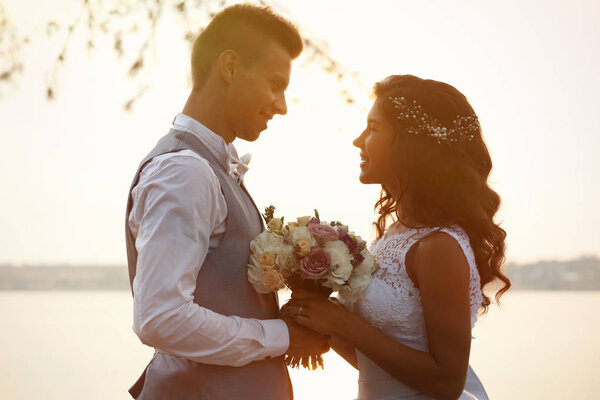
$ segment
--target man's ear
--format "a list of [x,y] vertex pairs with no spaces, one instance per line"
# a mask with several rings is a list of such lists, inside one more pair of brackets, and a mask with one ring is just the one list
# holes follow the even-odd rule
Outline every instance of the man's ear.
[[231,83],[235,74],[238,69],[240,61],[240,56],[233,50],[229,49],[222,52],[219,56],[218,61],[218,65],[219,73],[221,77],[225,83]]

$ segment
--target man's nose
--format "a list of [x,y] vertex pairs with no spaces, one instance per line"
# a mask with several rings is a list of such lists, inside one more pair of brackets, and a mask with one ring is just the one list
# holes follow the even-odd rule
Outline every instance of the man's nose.
[[285,97],[285,93],[282,92],[275,100],[274,107],[275,105],[275,113],[282,115],[288,114],[287,113],[287,105]]

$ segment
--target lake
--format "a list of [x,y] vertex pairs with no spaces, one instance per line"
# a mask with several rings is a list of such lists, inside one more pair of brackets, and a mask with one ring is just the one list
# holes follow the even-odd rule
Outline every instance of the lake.
[[[139,375],[153,354],[153,350],[141,344],[131,329],[132,321],[131,312],[132,302],[129,292],[32,292],[0,291],[0,307],[2,319],[0,331],[0,400],[72,400],[84,398],[89,400],[130,399],[126,391]],[[530,291],[515,291],[503,297],[502,308],[495,306],[478,323],[473,333],[471,363],[486,387],[491,399],[600,399],[600,292]],[[356,393],[357,372],[331,351],[325,357],[325,371],[291,371],[296,400],[353,399]]]

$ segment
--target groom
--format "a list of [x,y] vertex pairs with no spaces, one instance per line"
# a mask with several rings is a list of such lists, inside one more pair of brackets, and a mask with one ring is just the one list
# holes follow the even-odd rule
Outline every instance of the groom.
[[242,182],[247,167],[238,157],[232,143],[236,138],[255,141],[275,114],[286,114],[287,108],[284,94],[290,78],[291,62],[302,50],[302,40],[295,26],[268,9],[244,4],[230,7],[217,14],[195,41],[192,53],[193,89],[182,112],[175,117],[172,129],[141,162],[130,191],[127,208],[126,233],[129,270],[134,298],[134,330],[142,342],[156,349],[155,355],[130,392],[135,399],[252,399],[279,400],[292,398],[291,386],[283,355],[303,356],[327,352],[326,339],[288,319],[279,319],[277,297],[273,294],[259,295],[247,281],[246,268],[250,241],[264,229],[260,215]]

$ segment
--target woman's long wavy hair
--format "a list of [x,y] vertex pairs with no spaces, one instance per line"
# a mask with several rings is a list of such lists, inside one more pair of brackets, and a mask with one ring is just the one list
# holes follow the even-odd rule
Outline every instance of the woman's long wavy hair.
[[[511,287],[510,281],[500,269],[504,261],[506,232],[493,220],[499,208],[501,200],[498,194],[488,186],[487,181],[492,168],[492,161],[479,128],[470,141],[465,139],[450,143],[438,143],[435,138],[422,134],[407,133],[411,121],[398,119],[399,112],[389,98],[403,97],[409,102],[415,101],[430,116],[435,118],[446,127],[451,127],[457,116],[474,116],[475,112],[463,94],[450,85],[432,80],[425,80],[409,75],[393,75],[375,84],[374,91],[376,102],[396,131],[392,152],[392,164],[398,179],[399,193],[392,193],[389,188],[382,186],[381,196],[374,207],[379,215],[375,224],[378,239],[384,234],[388,221],[395,218],[408,227],[445,227],[456,225],[462,227],[469,237],[480,276],[482,288],[491,282],[498,280],[503,284],[496,293],[496,301]],[[484,294],[483,312],[487,312],[490,302],[489,297]]]

